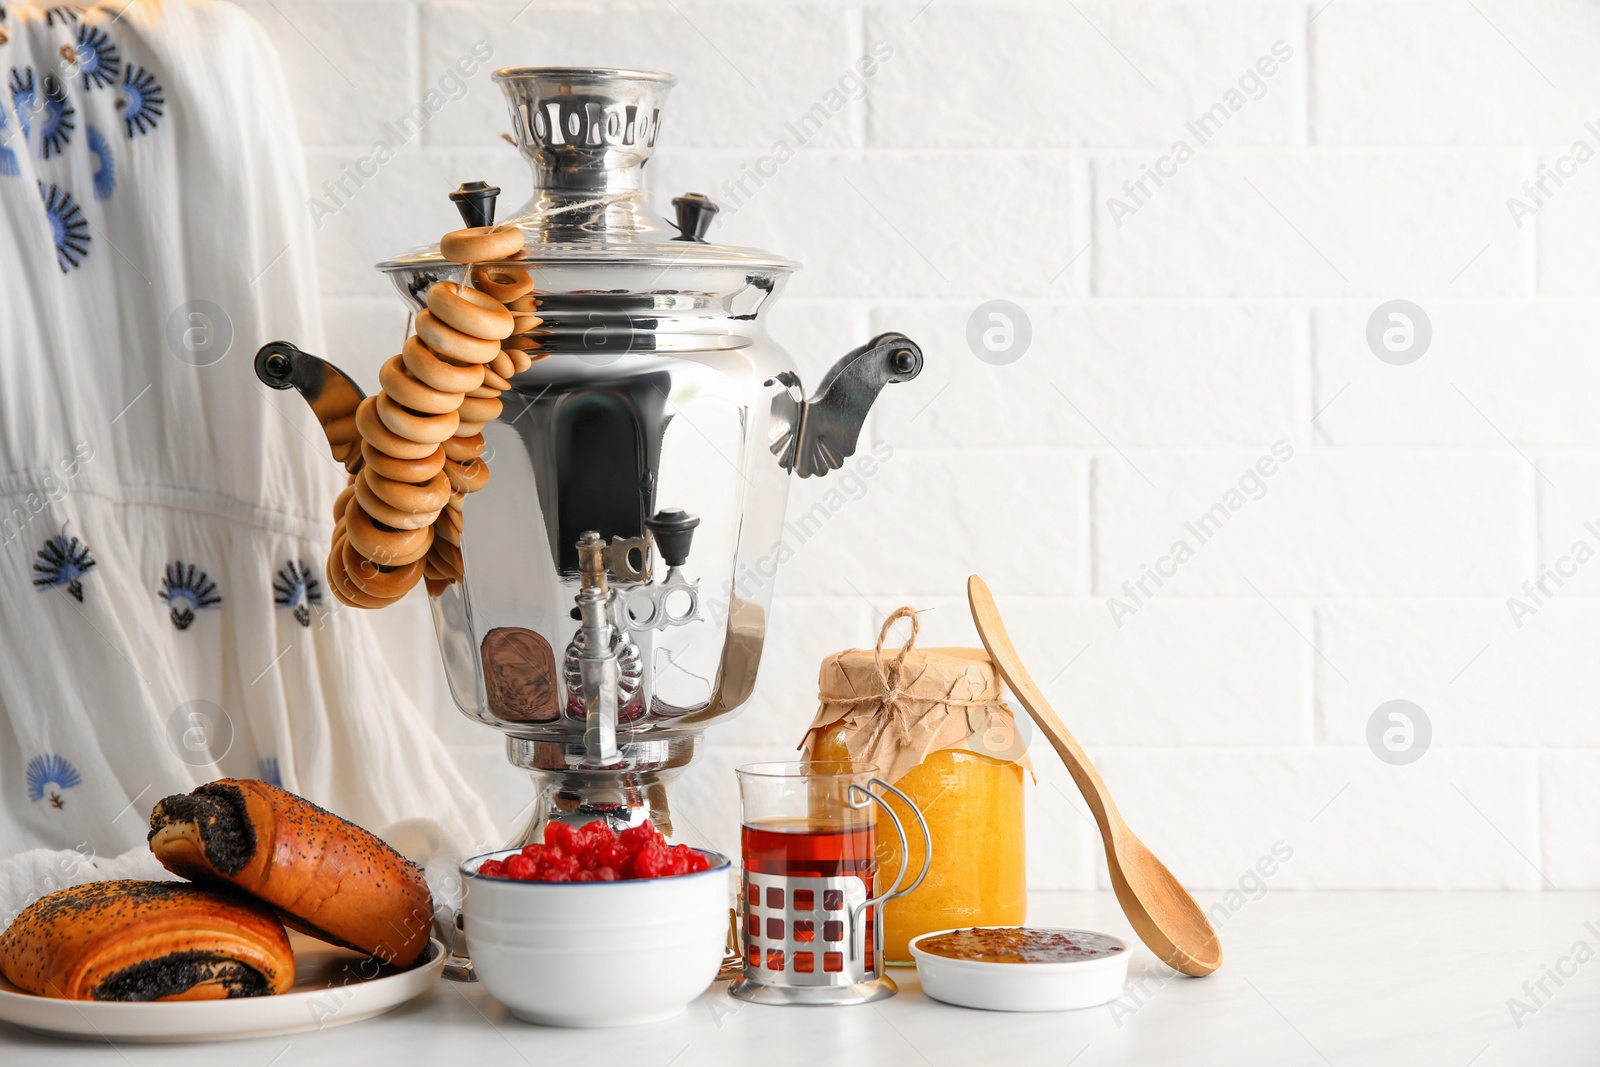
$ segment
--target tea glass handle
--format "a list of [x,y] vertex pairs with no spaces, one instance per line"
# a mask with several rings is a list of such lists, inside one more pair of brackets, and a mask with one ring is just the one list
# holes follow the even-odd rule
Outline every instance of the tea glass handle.
[[[863,901],[852,913],[851,953],[854,958],[856,942],[855,931],[861,929],[861,916],[867,907],[878,908],[881,919],[881,906],[891,900],[911,893],[923,882],[930,868],[932,849],[931,835],[923,815],[909,797],[884,780],[875,777],[870,779],[867,788],[853,783],[848,786],[846,803],[855,810],[861,810],[874,802],[882,807],[894,826],[899,840],[902,865],[895,882],[885,894]],[[909,869],[906,860],[909,855],[908,840],[903,824],[884,798],[870,791],[873,785],[879,786],[901,799],[916,819],[924,839],[924,860],[921,869],[913,882],[902,889],[900,885]],[[884,927],[881,921],[876,924],[874,976],[881,977],[884,965],[882,940]]]

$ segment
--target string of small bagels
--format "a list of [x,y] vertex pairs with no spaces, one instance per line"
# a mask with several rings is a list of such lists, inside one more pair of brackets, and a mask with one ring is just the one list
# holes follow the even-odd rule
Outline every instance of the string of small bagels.
[[540,324],[532,276],[526,268],[508,265],[475,266],[513,258],[523,250],[523,232],[515,226],[471,227],[446,234],[439,246],[443,257],[466,266],[471,287],[445,280],[432,284],[402,352],[384,363],[379,373],[380,391],[362,401],[354,416],[356,437],[334,449],[335,457],[353,472],[334,505],[334,533],[325,571],[329,586],[341,603],[360,608],[380,608],[396,601],[422,581],[431,597],[463,578],[461,542],[464,497],[487,486],[490,477],[482,429],[502,412],[501,393],[510,388],[509,380],[543,356],[529,331]]

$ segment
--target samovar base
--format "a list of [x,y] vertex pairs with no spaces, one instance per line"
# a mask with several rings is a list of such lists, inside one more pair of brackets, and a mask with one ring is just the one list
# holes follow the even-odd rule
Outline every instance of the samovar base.
[[531,818],[522,831],[507,847],[517,847],[542,840],[546,824],[554,820],[580,826],[602,818],[618,831],[649,821],[663,834],[671,837],[673,830],[666,785],[696,759],[700,736],[699,732],[619,743],[621,758],[616,765],[596,769],[584,766],[585,748],[583,743],[507,738],[507,759],[531,773],[538,788]]

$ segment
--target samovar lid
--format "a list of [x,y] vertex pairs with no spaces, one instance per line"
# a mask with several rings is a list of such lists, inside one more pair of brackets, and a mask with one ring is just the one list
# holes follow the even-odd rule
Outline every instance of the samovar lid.
[[[514,261],[523,265],[671,268],[680,267],[744,267],[783,274],[799,267],[795,262],[761,250],[708,243],[703,237],[717,207],[699,193],[675,197],[676,228],[660,219],[650,208],[642,170],[656,147],[664,99],[677,80],[672,75],[656,71],[585,67],[525,67],[499,69],[493,75],[508,100],[516,146],[533,170],[533,197],[514,216],[496,220],[524,230],[524,253]],[[382,271],[410,271],[446,263],[435,242],[378,265]]]

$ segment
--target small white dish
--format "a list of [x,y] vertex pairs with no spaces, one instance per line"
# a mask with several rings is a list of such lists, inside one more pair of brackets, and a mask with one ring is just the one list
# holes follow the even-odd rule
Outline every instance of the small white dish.
[[512,856],[517,850],[505,850],[468,859],[461,866],[464,885],[462,923],[475,974],[490,994],[523,1021],[558,1027],[604,1027],[644,1024],[676,1017],[716,979],[725,953],[730,895],[730,861],[716,852],[701,850],[713,864],[707,871],[648,880],[554,883],[487,877],[476,872],[484,861]]
[[363,1020],[388,1012],[427,991],[437,981],[447,956],[440,941],[431,939],[426,963],[399,973],[380,974],[376,960],[291,932],[290,937],[296,960],[296,979],[291,991],[282,995],[195,1002],[121,1002],[64,1000],[25,993],[0,976],[0,1020],[48,1036],[98,1042],[183,1043],[259,1037],[320,1030]]
[[1086,931],[1051,928],[1042,932],[1100,938],[1115,945],[1118,950],[1108,955],[1086,959],[1056,962],[997,962],[959,959],[932,954],[920,948],[920,942],[954,931],[929,932],[909,942],[923,991],[931,998],[954,1005],[987,1010],[1025,1012],[1072,1010],[1102,1005],[1120,997],[1125,984],[1130,953],[1122,939]]

